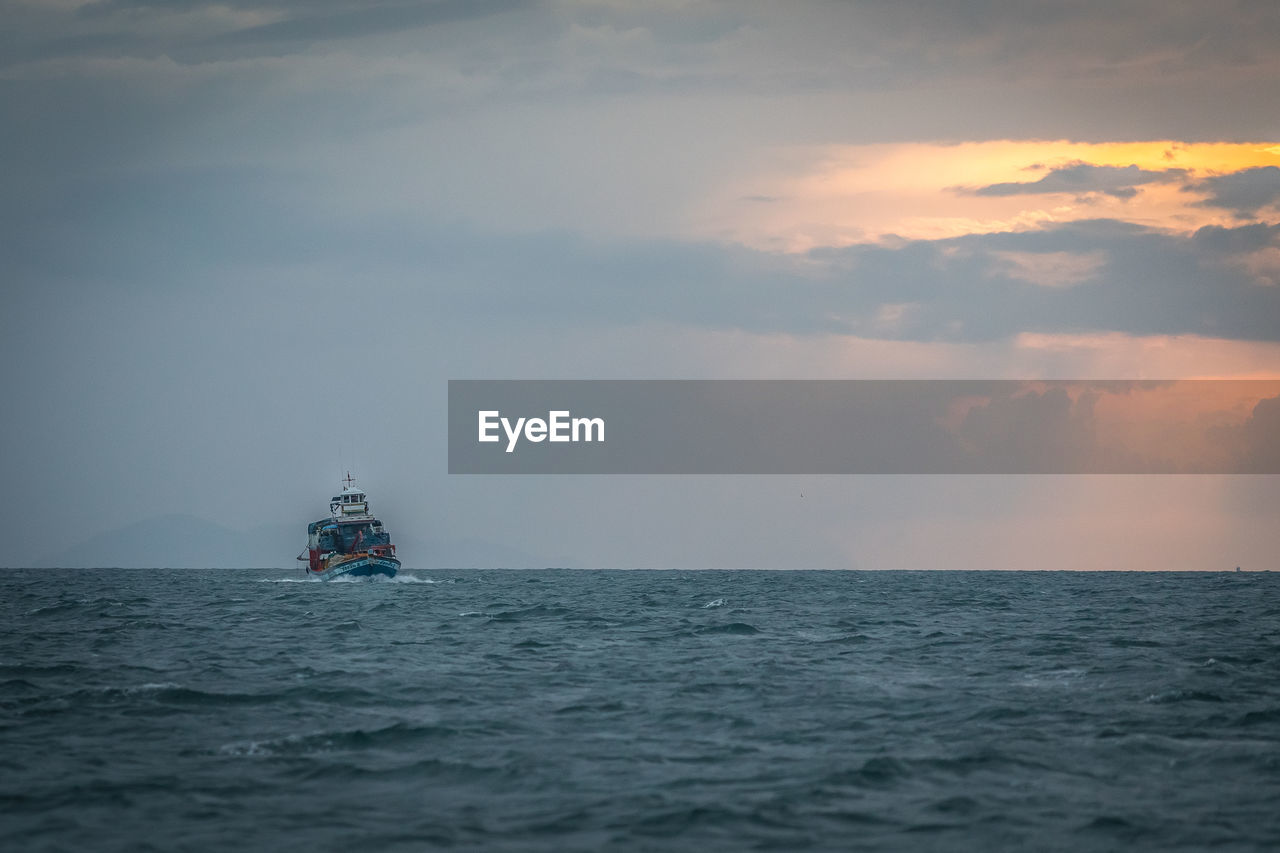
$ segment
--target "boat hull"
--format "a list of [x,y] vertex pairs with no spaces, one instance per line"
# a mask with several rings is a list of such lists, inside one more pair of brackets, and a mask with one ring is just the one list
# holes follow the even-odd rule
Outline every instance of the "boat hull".
[[399,560],[393,557],[377,556],[370,555],[355,558],[313,573],[324,580],[332,580],[339,577],[368,577],[377,576],[394,577],[397,573],[401,564]]

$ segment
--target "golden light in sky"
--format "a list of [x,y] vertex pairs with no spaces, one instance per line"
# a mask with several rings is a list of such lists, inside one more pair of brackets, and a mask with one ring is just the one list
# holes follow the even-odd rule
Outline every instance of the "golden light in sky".
[[[691,228],[700,235],[773,251],[802,252],[819,246],[839,246],[892,239],[943,239],[976,233],[1027,230],[1048,224],[1088,219],[1117,219],[1151,228],[1189,232],[1206,225],[1240,225],[1230,210],[1197,205],[1205,196],[1190,186],[1206,178],[1263,166],[1280,166],[1280,146],[1275,143],[1186,143],[1168,140],[1137,142],[1089,143],[1066,141],[1004,140],[955,143],[914,143],[819,147],[780,153],[778,168],[733,180],[692,214]],[[1139,170],[1145,175],[1123,191],[1114,194],[1085,187],[1052,191],[1029,186],[1002,194],[978,195],[981,188],[1004,184],[1030,185],[1056,170],[1079,165]]]

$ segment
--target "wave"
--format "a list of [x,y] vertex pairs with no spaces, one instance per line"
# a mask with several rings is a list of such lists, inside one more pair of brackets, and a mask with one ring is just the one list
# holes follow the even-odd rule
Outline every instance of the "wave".
[[725,623],[727,624],[709,626],[698,629],[695,633],[701,635],[737,635],[741,636],[754,635],[760,633],[756,627],[748,623],[740,622]]
[[516,622],[531,618],[550,616],[568,616],[571,612],[566,608],[553,604],[551,605],[536,605],[531,607],[500,611],[489,616],[491,620],[497,622]]
[[432,579],[410,574],[400,573],[393,577],[378,576],[364,577],[342,576],[328,580],[312,575],[300,577],[272,578],[259,578],[256,582],[265,583],[327,583],[331,584],[344,583],[404,584],[436,584],[441,582]]
[[1205,691],[1181,689],[1175,689],[1149,695],[1144,701],[1150,704],[1165,704],[1183,702],[1212,702],[1219,703],[1224,701],[1222,697],[1217,694]]
[[423,741],[447,738],[460,734],[457,729],[442,725],[414,725],[399,722],[380,728],[368,729],[360,728],[317,731],[274,738],[233,742],[221,745],[217,750],[218,754],[240,756],[305,755],[345,751],[384,749],[400,749]]

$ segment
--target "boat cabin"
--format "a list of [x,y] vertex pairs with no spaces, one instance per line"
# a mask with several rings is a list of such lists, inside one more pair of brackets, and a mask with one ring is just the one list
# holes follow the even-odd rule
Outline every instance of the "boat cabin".
[[368,509],[367,499],[364,493],[357,491],[349,493],[345,492],[341,495],[335,496],[331,499],[331,511],[344,516],[367,513]]
[[362,490],[354,486],[353,478],[349,475],[342,481],[346,484],[341,493],[331,497],[330,510],[335,518],[341,518],[368,515],[368,509],[367,496]]

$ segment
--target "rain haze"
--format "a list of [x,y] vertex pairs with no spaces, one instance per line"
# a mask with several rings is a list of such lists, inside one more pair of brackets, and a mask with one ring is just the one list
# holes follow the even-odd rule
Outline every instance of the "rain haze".
[[1280,379],[1280,8],[1273,2],[553,2],[154,2],[4,0],[0,48],[0,364],[4,490],[24,521],[6,532],[7,565],[288,566],[348,469],[396,536],[406,566],[1112,569],[1279,568],[1278,476],[449,476],[445,385],[449,379]]

